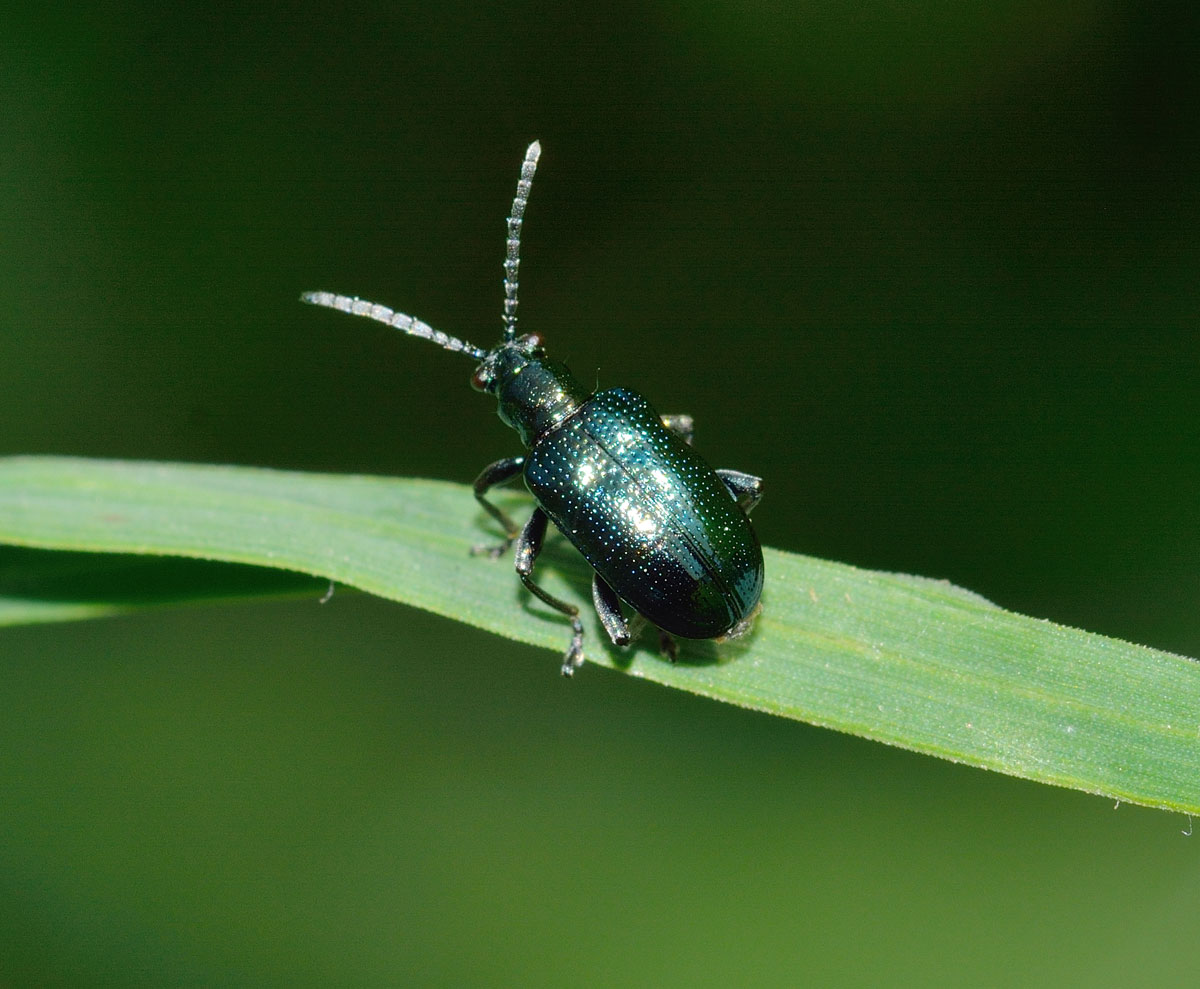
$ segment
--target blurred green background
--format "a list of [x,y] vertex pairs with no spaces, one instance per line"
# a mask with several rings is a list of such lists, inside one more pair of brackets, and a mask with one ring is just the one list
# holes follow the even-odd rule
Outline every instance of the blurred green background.
[[[639,388],[661,409],[695,414],[700,449],[715,463],[763,474],[769,487],[754,521],[765,544],[865,566],[948,578],[1016,611],[1200,656],[1200,398],[1197,393],[1200,247],[1200,14],[1194,3],[786,4],[665,2],[597,7],[444,4],[235,8],[116,4],[49,15],[9,12],[0,56],[0,453],[65,453],[471,479],[482,465],[518,449],[490,402],[468,390],[470,363],[374,325],[299,306],[298,292],[320,287],[374,298],[485,345],[499,332],[503,226],[523,148],[539,137],[544,153],[525,229],[521,316],[581,377]],[[555,657],[392,604],[341,593],[322,608],[313,600],[155,612],[121,620],[0,632],[0,982],[11,984],[855,984],[1118,985],[1195,975],[1200,849],[1185,820],[983,773],[678,694],[594,667],[563,683]]]

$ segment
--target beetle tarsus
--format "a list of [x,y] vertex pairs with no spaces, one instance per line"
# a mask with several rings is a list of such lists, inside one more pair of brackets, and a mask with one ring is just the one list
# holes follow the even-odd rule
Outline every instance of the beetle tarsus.
[[573,630],[572,641],[565,655],[562,670],[562,675],[569,678],[573,676],[574,671],[583,665],[585,658],[583,652],[583,626],[577,614],[572,620]]
[[611,587],[598,573],[594,573],[592,590],[594,606],[605,630],[614,644],[620,647],[627,646],[631,640],[629,626],[622,614],[618,597]]

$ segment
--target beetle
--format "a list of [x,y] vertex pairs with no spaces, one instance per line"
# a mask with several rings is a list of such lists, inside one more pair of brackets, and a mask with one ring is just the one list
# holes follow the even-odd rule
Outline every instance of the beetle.
[[[518,433],[528,455],[505,458],[486,467],[474,482],[474,495],[484,510],[504,528],[502,543],[472,549],[498,559],[515,543],[515,568],[526,589],[571,620],[572,635],[561,670],[568,677],[583,663],[583,627],[577,607],[547,592],[534,580],[533,571],[551,521],[579,551],[593,570],[592,597],[602,625],[615,645],[627,645],[639,619],[626,620],[621,603],[659,629],[663,649],[674,660],[673,635],[698,640],[742,635],[757,614],[764,576],[763,552],[747,516],[762,497],[762,479],[733,470],[713,470],[691,447],[693,424],[690,416],[659,416],[641,395],[621,387],[589,392],[563,364],[549,359],[537,334],[517,335],[517,299],[521,227],[541,149],[536,141],[526,150],[507,226],[502,340],[489,350],[439,332],[418,319],[362,299],[323,291],[303,293],[301,301],[372,319],[478,361],[471,385],[497,399],[499,417]],[[487,498],[488,491],[521,475],[537,506],[523,529]]]

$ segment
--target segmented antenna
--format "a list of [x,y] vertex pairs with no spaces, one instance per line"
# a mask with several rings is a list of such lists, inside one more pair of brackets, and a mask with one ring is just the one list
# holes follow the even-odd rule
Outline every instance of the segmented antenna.
[[520,233],[525,209],[541,151],[540,143],[536,141],[528,146],[522,165],[510,216],[507,221],[506,258],[504,266],[505,276],[504,284],[505,292],[504,315],[504,340],[512,340],[516,336],[518,277],[520,258]]
[[411,316],[397,312],[385,306],[357,298],[321,291],[304,293],[301,297],[302,302],[342,311],[352,315],[363,316],[399,330],[404,333],[429,340],[450,351],[462,352],[477,360],[482,360],[488,352],[475,345],[448,335],[434,329],[427,324]]

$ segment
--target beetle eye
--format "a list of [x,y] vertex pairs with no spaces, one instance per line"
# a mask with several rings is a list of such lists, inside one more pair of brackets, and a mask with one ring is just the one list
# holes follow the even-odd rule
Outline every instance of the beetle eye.
[[526,335],[526,343],[531,350],[542,350],[543,340],[539,334],[534,333]]
[[485,364],[481,364],[474,371],[471,378],[471,385],[476,391],[486,392],[493,379],[491,371]]

